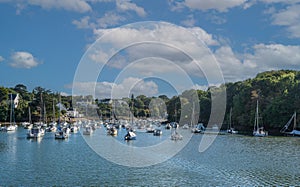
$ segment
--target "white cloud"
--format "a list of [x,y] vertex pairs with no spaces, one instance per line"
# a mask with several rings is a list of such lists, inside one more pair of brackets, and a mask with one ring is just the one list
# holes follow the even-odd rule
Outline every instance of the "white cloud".
[[298,70],[300,67],[300,46],[285,45],[279,44],[272,44],[268,45],[264,44],[258,44],[254,46],[253,45],[254,53],[252,54],[247,54],[245,57],[245,61],[248,61],[253,63],[255,62],[257,68],[262,70],[277,69],[297,68]]
[[120,23],[120,22],[125,20],[125,18],[124,17],[117,14],[113,12],[109,12],[105,13],[105,15],[97,20],[97,25],[101,28],[107,28],[107,27],[116,25]]
[[[186,28],[181,27],[164,23],[150,23],[140,27],[136,26],[111,29],[105,29],[95,30],[95,32],[101,36],[101,43],[98,45],[93,45],[94,49],[90,50],[86,57],[100,65],[106,64],[106,66],[116,68],[120,71],[127,70],[129,65],[138,60],[143,59],[145,60],[131,67],[131,75],[134,75],[138,77],[149,76],[162,76],[162,74],[173,80],[177,80],[177,84],[185,85],[184,81],[178,80],[179,77],[187,77],[183,74],[175,73],[174,69],[180,69],[189,76],[201,78],[204,76],[203,71],[215,80],[219,78],[218,73],[219,73],[218,68],[213,67],[217,65],[209,49],[205,46],[218,46],[219,42],[210,34],[198,27]],[[163,59],[172,63],[171,65],[156,58]],[[197,63],[192,58],[200,59]],[[183,87],[187,90],[187,85]],[[120,48],[122,51],[118,52]]]
[[[103,35],[111,32],[112,30],[114,33],[114,35],[109,35],[103,38],[104,42],[110,43],[117,47],[122,46],[126,43],[133,43],[136,41],[162,41],[160,42],[168,41],[172,41],[176,42],[180,46],[184,47],[189,45],[195,45],[195,35],[199,39],[203,41],[207,45],[218,45],[218,41],[214,39],[212,35],[207,33],[206,31],[199,27],[187,28],[184,29],[180,27],[166,24],[158,24],[153,28],[147,28],[146,26],[141,28],[128,28],[120,27],[122,28],[104,29],[95,29],[94,34],[99,37],[103,36]],[[193,34],[187,34],[187,30]],[[149,24],[150,26],[154,26],[150,23]]]
[[269,70],[288,69],[300,69],[300,46],[287,46],[280,44],[268,44],[270,45],[262,44],[259,44],[252,46],[253,53],[235,54],[229,46],[223,46],[216,50],[214,54],[220,64],[224,77],[227,82],[232,82],[236,81],[241,80],[255,76],[257,73]]
[[0,62],[4,61],[5,60],[1,55],[0,58]]
[[92,10],[91,6],[84,0],[30,0],[26,2],[31,5],[34,5],[42,7],[44,9],[50,9],[54,8],[59,9],[64,9],[69,11],[73,11],[82,13],[87,12]]
[[[115,52],[113,48],[108,51],[105,51],[97,50],[93,53],[89,54],[89,58],[95,62],[98,63],[103,64],[101,63],[106,63],[110,60],[109,59],[116,51]],[[113,67],[117,67],[115,66],[113,65]]]
[[195,20],[193,15],[189,15],[186,20],[181,21],[181,24],[188,27],[193,27],[195,25],[196,21],[197,20]]
[[277,3],[290,4],[294,4],[300,2],[300,0],[258,0],[261,2],[269,4]]
[[64,92],[60,92],[60,95],[63,96],[71,96],[71,94]]
[[227,82],[232,82],[247,78],[248,78],[255,75],[257,71],[257,70],[252,67],[249,63],[242,63],[242,62],[232,50],[230,46],[223,46],[216,50],[214,54],[221,67],[224,78]]
[[91,29],[95,28],[95,24],[91,23],[90,22],[90,17],[88,16],[86,16],[84,17],[79,20],[73,20],[72,23],[78,27],[76,28],[83,29]]
[[207,19],[213,23],[218,25],[226,23],[228,21],[223,17],[219,16],[215,14],[210,14],[212,15],[208,15],[207,18]]
[[221,84],[217,84],[203,85],[195,84],[195,86],[194,84],[192,88],[189,89],[200,90],[207,91],[209,87],[219,87],[220,85]]
[[210,9],[214,9],[220,12],[224,12],[228,11],[228,9],[235,7],[244,5],[247,1],[247,0],[209,0],[185,0],[184,3],[186,6],[192,9],[197,9],[205,11]]
[[287,27],[286,29],[288,32],[290,37],[300,38],[300,4],[296,4],[298,5],[293,5],[289,6],[285,9],[277,12],[272,15],[273,20],[272,24],[275,25],[283,26]]
[[213,35],[206,32],[206,31],[199,27],[195,27],[191,28],[188,28],[188,30],[194,34],[199,40],[203,41],[206,45],[211,46],[215,45],[219,45],[219,42],[213,38]]
[[[185,29],[181,27],[161,24],[163,25],[147,29],[147,27],[137,28],[126,28],[106,29],[94,30],[100,33],[98,34],[104,37],[100,38],[104,45],[100,45],[101,49],[97,49],[89,52],[88,57],[93,61],[99,64],[105,64],[110,67],[116,68],[121,70],[133,62],[140,59],[146,58],[150,58],[148,61],[134,66],[135,71],[135,75],[156,75],[161,73],[159,70],[165,71],[165,73],[174,71],[174,67],[177,66],[181,68],[189,74],[199,77],[204,77],[199,68],[199,65],[212,68],[215,63],[209,50],[204,47],[203,43],[209,46],[216,46],[220,44],[215,40],[212,35],[200,28],[196,27]],[[163,63],[156,63],[152,61],[159,61],[156,59],[151,59],[152,57],[164,59],[174,63],[171,65],[164,66]],[[200,63],[195,63],[192,58],[185,53],[187,52],[202,59]],[[106,45],[110,46],[107,49],[102,47]],[[118,48],[122,48],[122,52],[118,52]],[[199,43],[196,38],[200,39]],[[133,45],[128,45],[128,43]]]
[[145,81],[141,79],[132,77],[129,77],[125,79],[120,83],[106,82],[76,82],[71,85],[67,85],[66,87],[71,89],[73,85],[73,94],[80,95],[92,95],[96,97],[97,98],[118,98],[129,97],[132,92],[136,95],[141,95],[152,96],[158,94],[158,88],[157,84],[152,81]]
[[40,62],[30,53],[22,51],[18,51],[20,52],[15,52],[11,55],[10,60],[10,66],[17,68],[22,68],[29,69],[34,67],[42,63]]
[[106,12],[102,17],[98,18],[92,18],[88,16],[83,17],[79,20],[73,20],[72,23],[79,29],[86,29],[99,30],[96,32],[98,32],[102,29],[116,25],[117,25],[121,22],[126,20],[126,18],[113,12]]
[[145,10],[141,7],[140,7],[128,0],[117,0],[116,3],[118,10],[123,11],[131,11],[129,10],[136,12],[139,16],[143,17],[147,15],[146,14]]

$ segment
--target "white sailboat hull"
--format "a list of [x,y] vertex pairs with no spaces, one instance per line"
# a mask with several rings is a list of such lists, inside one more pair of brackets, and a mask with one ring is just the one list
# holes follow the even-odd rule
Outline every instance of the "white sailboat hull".
[[263,137],[268,136],[268,133],[264,131],[254,131],[253,134],[253,136],[259,137]]
[[290,132],[285,132],[285,134],[293,136],[300,136],[300,131],[298,130],[294,130]]

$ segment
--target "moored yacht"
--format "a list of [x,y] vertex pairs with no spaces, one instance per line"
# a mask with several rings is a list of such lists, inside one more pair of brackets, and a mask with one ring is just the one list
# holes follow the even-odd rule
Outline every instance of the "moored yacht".
[[38,126],[36,126],[34,127],[29,130],[28,130],[27,134],[27,138],[39,138],[43,136],[44,136],[45,130]]
[[136,140],[136,134],[134,132],[130,131],[128,131],[124,138],[126,140]]
[[59,127],[58,130],[55,134],[55,139],[67,139],[69,137],[70,129],[67,127],[65,127],[61,129]]
[[153,133],[154,136],[161,136],[162,134],[162,130],[160,129],[155,129]]
[[268,136],[268,132],[264,130],[264,127],[260,127],[259,124],[259,120],[258,105],[258,99],[257,101],[256,109],[255,120],[254,125],[253,136],[260,137],[264,137]]
[[83,135],[91,135],[93,132],[93,130],[91,126],[86,126],[83,131]]

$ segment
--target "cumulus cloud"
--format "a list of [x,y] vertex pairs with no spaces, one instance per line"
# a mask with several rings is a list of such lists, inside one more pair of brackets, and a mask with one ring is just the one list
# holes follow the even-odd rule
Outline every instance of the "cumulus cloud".
[[296,46],[277,44],[259,44],[252,46],[252,52],[243,54],[234,53],[229,46],[223,46],[216,50],[214,54],[220,65],[225,79],[227,82],[231,82],[241,80],[255,76],[257,73],[269,70],[288,69],[300,69],[300,46]]
[[30,69],[37,66],[37,65],[41,64],[31,53],[22,51],[18,51],[20,52],[16,52],[12,53],[12,54],[10,58],[10,66],[11,66],[15,68],[21,68]]
[[145,12],[144,8],[140,7],[128,0],[117,0],[116,3],[118,10],[123,11],[132,11],[137,12],[135,13],[142,17],[146,16],[146,12]]
[[193,27],[195,25],[196,21],[197,20],[195,20],[193,15],[190,15],[187,17],[188,18],[182,21],[181,22],[182,25],[189,27]]
[[287,31],[288,31],[290,37],[300,38],[300,14],[299,10],[300,8],[300,4],[295,4],[297,5],[291,5],[284,9],[276,12],[272,15],[272,20],[273,18],[272,24],[274,25],[285,26]]
[[83,29],[91,29],[95,28],[95,24],[91,23],[90,22],[90,17],[88,16],[86,16],[84,17],[79,20],[73,20],[72,23],[78,27],[76,28]]
[[199,27],[191,27],[193,28],[188,28],[188,30],[194,34],[199,40],[203,41],[206,45],[210,46],[219,45],[219,42],[215,39],[214,39],[212,34],[207,33],[206,31]]
[[253,54],[246,54],[245,57],[245,62],[250,62],[256,67],[263,70],[267,69],[277,69],[296,68],[300,69],[300,46],[287,45],[277,44],[268,44],[270,45],[262,44],[258,44],[253,46],[253,50],[254,50]]
[[101,27],[99,28],[105,28],[119,24],[120,22],[125,20],[125,18],[124,17],[117,14],[113,12],[106,12],[104,16],[98,19],[97,20],[97,26],[100,26],[97,28]]
[[0,58],[0,62],[4,61],[5,60],[1,55]]
[[[184,29],[180,27],[174,25],[162,24],[153,24],[149,23],[150,28],[143,27],[139,28],[125,28],[125,27],[110,29],[95,29],[94,34],[99,37],[103,36],[103,35],[111,32],[112,30],[114,33],[114,35],[109,35],[104,38],[105,42],[111,43],[115,46],[122,46],[126,43],[133,43],[136,41],[163,41],[161,42],[168,41],[173,41],[177,43],[183,47],[189,44],[191,45],[195,44],[195,35],[199,39],[203,41],[207,45],[218,45],[218,41],[214,39],[212,34],[208,34],[206,31],[199,27],[195,27]],[[187,33],[186,31],[190,31],[193,35]]]
[[[90,57],[98,63],[105,63],[109,61],[108,66],[120,69],[127,67],[132,62],[144,58],[148,59],[134,65],[131,73],[147,76],[154,75],[160,75],[160,70],[164,72],[174,72],[177,65],[188,74],[193,76],[204,77],[208,74],[213,76],[218,74],[218,70],[213,66],[214,62],[210,56],[213,55],[217,61],[226,81],[237,81],[252,77],[258,73],[263,71],[277,69],[300,69],[300,46],[296,45],[270,44],[258,44],[251,46],[247,53],[239,53],[234,51],[228,44],[228,42],[222,42],[221,39],[217,40],[212,34],[208,33],[200,27],[185,28],[183,33],[180,27],[175,27],[168,25],[163,25],[148,29],[146,27],[140,28],[120,28],[112,30],[96,30],[103,36],[113,30],[113,35],[104,38],[105,42],[111,44],[110,51],[94,51]],[[207,50],[196,50],[196,45],[194,36],[210,47],[215,49],[211,51]],[[183,53],[188,50],[190,53],[199,57],[197,63]],[[117,50],[111,51],[112,48],[125,46],[129,43],[134,44],[126,48],[119,52]],[[170,61],[173,65],[168,64],[151,57],[158,57]],[[170,45],[163,45],[169,43],[166,41],[173,41],[174,46]],[[158,41],[158,43],[148,43],[147,41],[154,41]],[[135,43],[135,41],[145,41],[141,43]],[[186,34],[187,30],[191,34]],[[199,71],[199,66],[202,68]],[[108,59],[112,57],[110,61]],[[153,62],[157,61],[160,63]]]
[[64,9],[69,11],[73,11],[82,13],[87,12],[92,10],[91,6],[84,0],[41,0],[30,0],[26,2],[30,5],[34,5],[42,7],[44,9],[53,9],[51,8],[60,9]]
[[92,29],[92,30],[96,29],[100,30],[100,28],[103,29],[105,29],[112,26],[117,25],[121,22],[125,20],[126,20],[124,16],[119,15],[114,12],[106,12],[103,16],[99,18],[95,18],[91,19],[91,17],[87,16],[80,18],[82,19],[77,20],[73,20],[72,23],[79,29]]
[[220,12],[225,12],[229,10],[231,8],[244,5],[247,1],[248,0],[231,0],[227,1],[213,0],[200,0],[202,1],[196,0],[186,0],[182,3],[184,3],[184,5],[192,9],[196,9],[205,11],[210,9],[214,9]]
[[158,94],[158,85],[152,81],[147,81],[137,78],[132,77],[128,77],[121,82],[120,83],[110,82],[75,82],[71,85],[67,85],[66,87],[69,88],[73,88],[73,94],[80,95],[92,95],[96,97],[97,98],[117,98],[119,99],[125,97],[129,97],[131,93],[135,94],[136,95],[141,95],[152,96]]
[[[205,66],[208,71],[213,75],[217,73],[217,71],[211,71],[216,63],[209,50],[204,44],[211,46],[216,46],[220,44],[215,40],[211,34],[198,27],[194,27],[186,29],[176,26],[172,26],[168,24],[155,25],[152,29],[150,23],[149,28],[145,27],[135,28],[121,28],[113,29],[109,32],[110,29],[102,29],[98,30],[101,36],[104,36],[100,39],[103,43],[98,47],[94,46],[96,49],[89,51],[87,56],[94,62],[118,69],[123,69],[136,60],[148,58],[148,60],[141,62],[137,65],[134,66],[135,74],[144,75],[156,75],[162,73],[156,70],[164,70],[164,73],[174,71],[174,67],[178,66],[189,74],[194,76],[203,77],[203,74],[199,68]],[[163,66],[165,62],[157,63],[154,62],[160,60],[155,58],[164,59],[173,63],[172,65]],[[202,60],[198,62],[194,62],[193,58],[195,57]],[[110,46],[106,48],[102,46]],[[121,47],[121,51],[117,50]],[[192,56],[187,55],[188,52]]]

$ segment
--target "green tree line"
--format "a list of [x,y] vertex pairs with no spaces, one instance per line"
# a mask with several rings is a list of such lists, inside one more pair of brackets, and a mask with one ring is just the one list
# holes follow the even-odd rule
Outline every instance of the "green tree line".
[[37,121],[44,120],[48,121],[57,120],[59,115],[59,109],[57,105],[59,101],[68,108],[72,106],[72,98],[69,96],[62,96],[61,97],[59,93],[55,93],[50,90],[40,87],[35,87],[32,91],[28,91],[26,86],[22,84],[17,84],[14,88],[10,88],[0,87],[0,122],[9,122],[10,112],[10,94],[19,94],[19,101],[18,106],[14,110],[15,118],[16,122],[29,121],[29,107],[30,109],[31,117],[32,121],[36,122]]
[[[200,110],[196,114],[199,122],[207,124],[210,118],[211,108],[211,100],[212,90],[221,89],[226,89],[226,110],[222,128],[227,128],[229,121],[229,113],[232,108],[232,124],[237,130],[248,132],[252,130],[254,122],[256,103],[257,99],[259,102],[259,108],[260,118],[263,126],[272,133],[277,133],[286,123],[292,115],[294,111],[300,113],[300,72],[291,70],[280,70],[278,71],[271,71],[260,73],[254,78],[232,83],[227,83],[217,88],[212,87],[205,91],[201,90],[186,90],[180,95],[169,98],[165,95],[161,95],[157,97],[147,97],[144,95],[128,98],[124,98],[119,102],[104,103],[99,99],[94,100],[91,95],[88,100],[93,100],[93,104],[97,104],[96,114],[104,119],[110,119],[116,116],[125,118],[129,116],[131,111],[135,117],[143,118],[150,117],[165,117],[166,113],[169,121],[178,121],[183,119],[184,124],[190,121],[184,121],[185,116],[191,115],[196,96],[198,98]],[[46,117],[48,121],[58,117],[58,109],[56,106],[56,112],[54,117],[52,113],[52,103],[58,103],[59,93],[55,93],[42,87],[35,87],[32,91],[28,91],[25,85],[19,84],[12,88],[0,87],[0,121],[7,121],[9,117],[9,93],[19,93],[20,97],[19,107],[15,109],[16,121],[26,121],[28,118],[28,107],[30,107],[32,114],[32,119],[37,122],[40,118],[42,109],[42,103],[44,103],[47,112]],[[72,96],[61,96],[61,102],[68,108],[72,108]],[[84,107],[79,107],[79,111],[84,114],[87,109]],[[78,96],[74,100],[81,100],[88,97]]]
[[[280,70],[278,71],[269,71],[260,73],[254,78],[232,83],[227,83],[218,88],[226,88],[226,110],[222,128],[226,129],[228,126],[230,115],[230,110],[232,110],[232,125],[240,131],[248,132],[252,131],[255,118],[256,101],[259,100],[259,112],[261,125],[265,127],[270,133],[275,134],[279,133],[280,129],[284,126],[292,115],[294,111],[300,113],[300,72],[291,70]],[[192,109],[192,105],[193,99],[190,99],[191,94],[195,93],[195,90],[187,90],[180,95],[169,98],[165,95],[150,98],[143,95],[135,97],[134,99],[124,98],[123,100],[129,104],[129,108],[134,102],[134,107],[133,112],[136,117],[149,117],[151,113],[149,110],[149,104],[151,100],[159,98],[165,103],[169,121],[179,121],[180,118],[185,123],[189,123],[189,121],[184,121],[181,111],[182,107],[188,107],[184,111],[190,114]],[[207,124],[210,118],[211,108],[211,98],[213,87],[205,91],[201,90],[196,90],[200,108],[197,118],[199,122]],[[100,103],[98,109],[108,116],[113,107],[110,105],[104,105]]]

